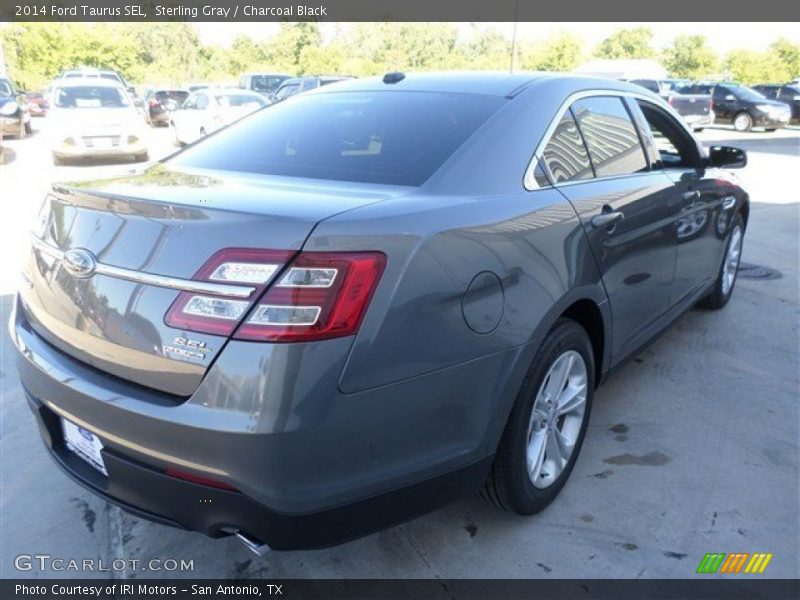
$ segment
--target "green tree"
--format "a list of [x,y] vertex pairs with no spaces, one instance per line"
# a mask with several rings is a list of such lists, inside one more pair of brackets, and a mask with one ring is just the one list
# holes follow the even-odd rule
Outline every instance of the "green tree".
[[758,83],[787,81],[790,77],[789,69],[778,53],[773,51],[759,52],[743,49],[736,49],[727,54],[723,65],[733,80],[749,85]]
[[663,55],[663,62],[672,77],[697,79],[709,75],[717,69],[718,61],[716,54],[706,43],[706,38],[701,35],[682,35],[675,38],[672,44],[665,48]]
[[632,58],[637,59],[654,57],[656,53],[652,46],[653,31],[648,27],[638,27],[630,29],[620,29],[600,43],[595,50],[595,57],[610,59]]
[[553,35],[543,42],[537,43],[527,47],[523,47],[520,52],[520,64],[523,69],[528,70],[553,71],[571,71],[582,61],[583,55],[581,41],[572,34],[562,33]]
[[789,73],[789,79],[800,77],[800,44],[794,43],[781,37],[770,46],[770,50],[778,55],[785,65]]

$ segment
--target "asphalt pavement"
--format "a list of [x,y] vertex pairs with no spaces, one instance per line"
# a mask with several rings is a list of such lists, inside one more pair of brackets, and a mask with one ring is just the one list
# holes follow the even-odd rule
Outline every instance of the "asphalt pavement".
[[[93,496],[64,476],[47,458],[15,372],[9,338],[2,328],[0,371],[0,577],[68,577],[383,578],[508,578],[691,578],[706,552],[771,552],[774,556],[763,576],[793,578],[800,576],[800,356],[798,259],[800,255],[800,129],[770,133],[737,133],[727,128],[710,128],[699,135],[704,142],[737,145],[749,151],[750,165],[739,174],[753,201],[742,261],[774,271],[773,278],[740,278],[730,304],[723,311],[692,310],[598,391],[585,444],[570,480],[555,504],[536,516],[524,518],[500,512],[471,497],[408,523],[328,550],[253,555],[234,539],[214,540],[139,520]],[[19,261],[25,252],[29,225],[51,181],[121,174],[136,165],[87,163],[65,167],[53,167],[42,133],[47,119],[35,120],[36,135],[21,141],[5,139],[7,164],[0,167],[0,319],[7,321]],[[124,560],[124,569],[93,572],[14,567],[17,556],[39,554],[65,559]],[[152,159],[173,152],[167,129],[150,129]],[[192,561],[192,570],[174,571],[165,559]],[[765,271],[751,268],[748,275],[759,276]]]

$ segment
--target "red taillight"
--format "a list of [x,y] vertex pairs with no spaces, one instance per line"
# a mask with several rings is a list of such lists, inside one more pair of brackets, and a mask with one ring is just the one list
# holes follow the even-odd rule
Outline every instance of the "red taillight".
[[158,100],[154,99],[150,99],[149,101],[149,105],[152,107],[158,106],[160,103]]
[[198,484],[229,491],[238,492],[238,489],[224,482],[196,475],[169,467],[165,473],[167,476]]
[[165,321],[168,326],[189,330],[219,335],[230,335],[277,272],[278,273],[294,253],[290,251],[284,251],[238,248],[229,248],[215,253],[198,271],[192,279],[197,280],[253,288],[253,292],[244,298],[235,298],[221,294],[213,294],[194,292],[181,292],[166,314]]
[[333,253],[309,252],[299,255],[270,287],[246,320],[236,331],[234,337],[238,339],[261,341],[290,342],[328,339],[356,334],[386,264],[386,255],[377,252]]
[[351,335],[357,331],[386,263],[386,256],[379,252],[309,252],[300,254],[290,262],[294,251],[285,251],[233,248],[219,251],[200,268],[193,280],[233,286],[239,291],[250,287],[252,293],[236,296],[226,294],[224,289],[217,293],[183,291],[178,295],[165,316],[165,323],[169,326],[186,330],[228,336],[235,332],[235,338],[244,340],[286,342],[319,340]]

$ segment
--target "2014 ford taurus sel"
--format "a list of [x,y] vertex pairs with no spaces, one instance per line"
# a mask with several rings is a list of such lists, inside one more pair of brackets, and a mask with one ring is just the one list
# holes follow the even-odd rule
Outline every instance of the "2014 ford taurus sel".
[[656,96],[626,83],[548,74],[390,74],[382,78],[340,83],[260,111],[141,172],[117,179],[52,186],[36,224],[11,327],[22,382],[49,452],[63,469],[86,488],[146,518],[218,536],[237,534],[255,550],[312,548],[335,544],[413,517],[473,490],[520,515],[537,512],[553,501],[570,475],[585,436],[595,387],[692,305],[721,308],[731,297],[749,211],[749,197],[723,167],[744,167],[746,155],[733,147],[702,149],[674,112]]

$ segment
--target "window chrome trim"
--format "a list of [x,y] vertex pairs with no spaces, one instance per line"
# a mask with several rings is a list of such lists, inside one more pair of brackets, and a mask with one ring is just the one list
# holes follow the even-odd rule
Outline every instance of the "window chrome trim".
[[[128,269],[97,262],[94,273],[142,284],[182,291],[226,296],[234,298],[249,298],[255,290],[255,287],[222,284],[184,279]],[[66,253],[61,250],[34,236],[31,236],[33,246],[42,253],[58,261],[62,261]]]
[[[573,181],[562,182],[541,187],[535,179],[535,171],[538,161],[543,160],[544,150],[554,133],[563,116],[573,103],[579,100],[592,97],[611,97],[640,99],[651,103],[664,110],[673,117],[697,145],[697,142],[689,128],[675,111],[662,99],[653,93],[645,94],[633,91],[629,91],[605,89],[592,89],[575,92],[568,96],[559,107],[550,123],[530,160],[523,179],[524,188],[528,191],[559,187],[570,185],[639,175],[643,173],[634,173],[619,175],[613,175]],[[642,150],[649,166],[650,160],[643,146]],[[638,127],[632,116],[632,121],[638,132]],[[647,173],[653,172],[650,168]]]

